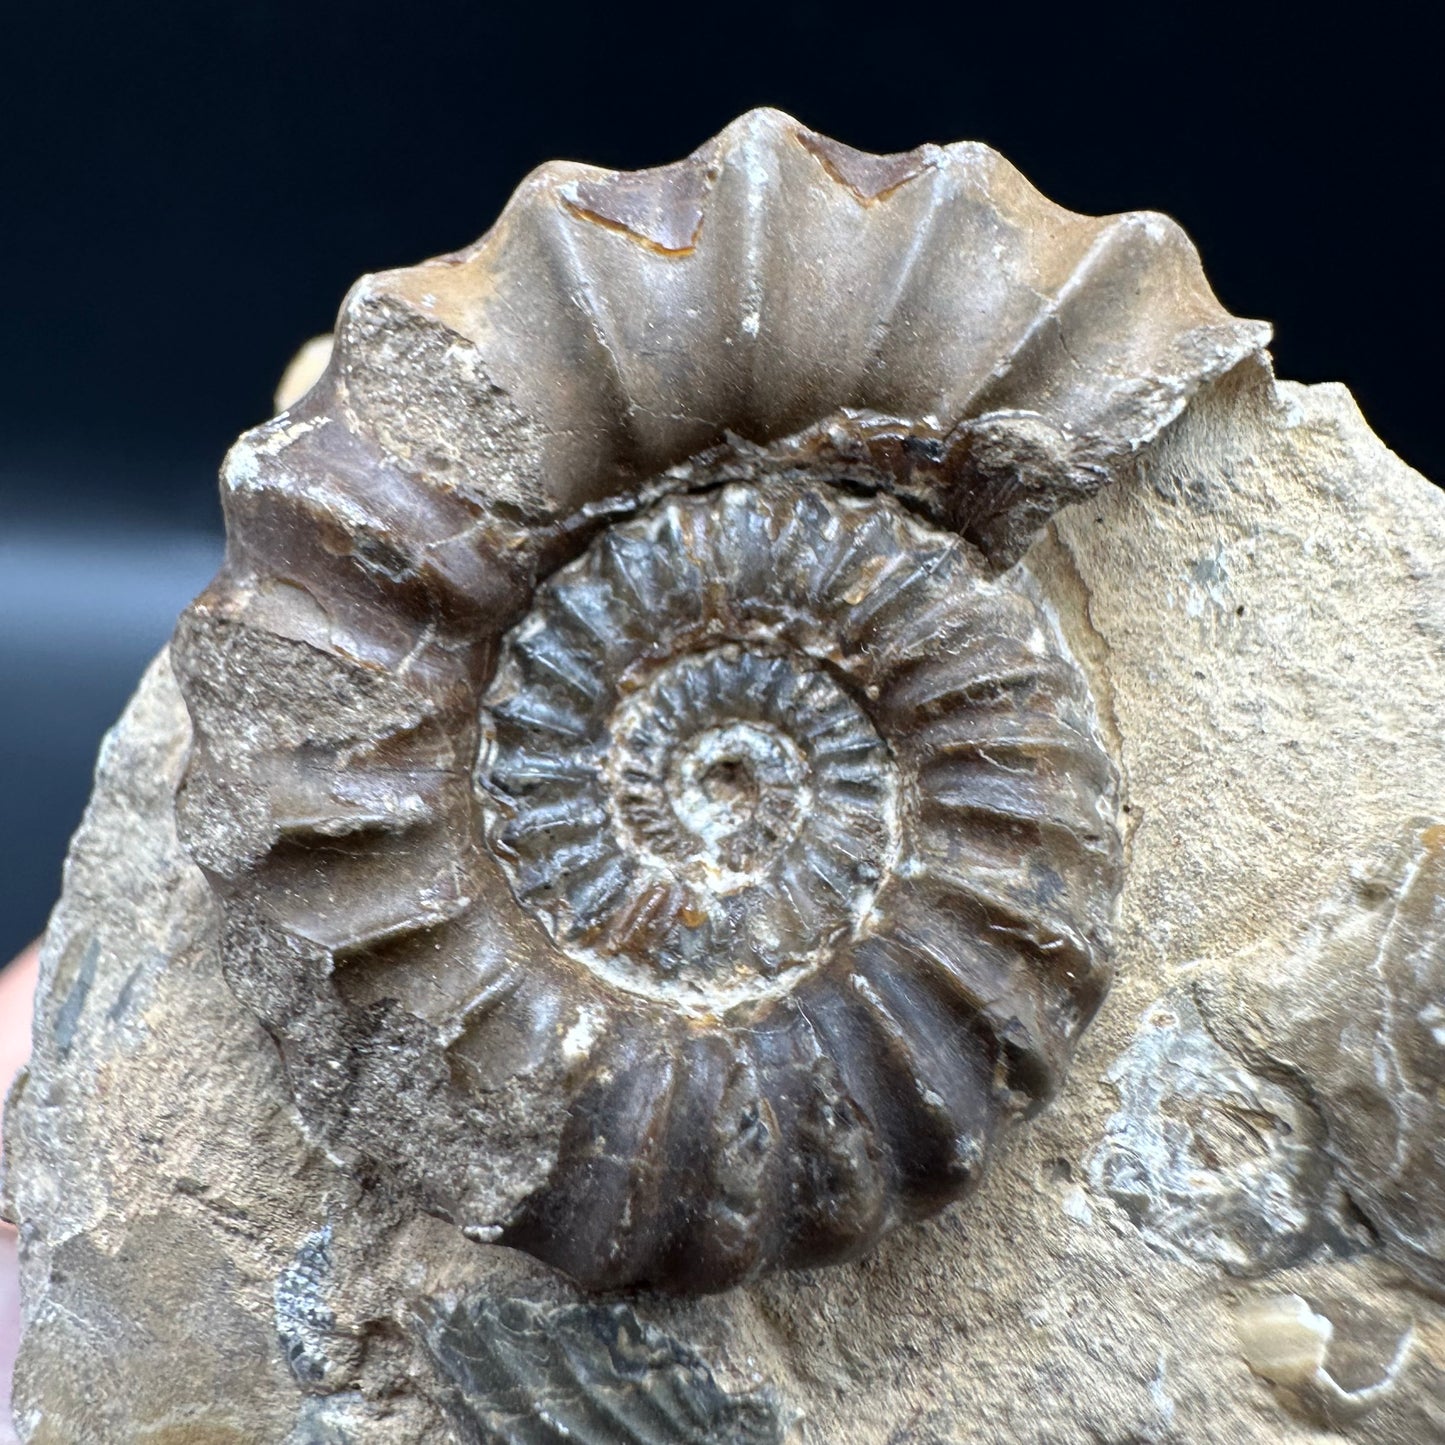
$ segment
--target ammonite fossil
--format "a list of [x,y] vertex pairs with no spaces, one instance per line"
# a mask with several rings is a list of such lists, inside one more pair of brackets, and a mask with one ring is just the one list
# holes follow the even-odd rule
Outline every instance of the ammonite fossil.
[[557,164],[535,173],[474,249],[359,283],[342,309],[332,363],[305,399],[237,444],[224,471],[228,561],[183,621],[173,650],[197,737],[180,810],[183,835],[224,902],[227,977],[278,1040],[302,1117],[365,1181],[558,1266],[585,1287],[723,1288],[766,1269],[856,1258],[895,1225],[936,1211],[972,1187],[1002,1126],[1048,1098],[1109,980],[1109,922],[1121,875],[1118,784],[1083,669],[1022,555],[1052,512],[1115,478],[1200,386],[1262,346],[1264,331],[1221,310],[1179,229],[1155,215],[1083,218],[1051,206],[987,148],[962,145],[881,157],[850,151],[773,112],[756,112],[679,165],[628,175]]

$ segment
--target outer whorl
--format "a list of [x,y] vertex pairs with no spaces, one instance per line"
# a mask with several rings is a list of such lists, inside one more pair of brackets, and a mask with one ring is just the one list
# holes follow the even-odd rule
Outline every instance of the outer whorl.
[[1083,219],[1050,206],[986,148],[966,145],[871,158],[759,111],[679,165],[629,176],[554,165],[528,179],[493,231],[469,252],[360,282],[343,309],[332,364],[305,399],[237,444],[226,468],[227,566],[184,618],[174,650],[197,736],[180,811],[183,835],[224,901],[227,977],[279,1041],[300,1110],[327,1143],[478,1236],[524,1247],[590,1287],[722,1288],[769,1268],[842,1261],[971,1188],[1000,1125],[1048,1098],[1108,982],[1108,926],[1121,875],[1116,773],[1099,736],[1087,681],[1021,557],[1052,511],[1116,476],[1201,385],[1262,346],[1264,330],[1221,311],[1178,228],[1156,216]]

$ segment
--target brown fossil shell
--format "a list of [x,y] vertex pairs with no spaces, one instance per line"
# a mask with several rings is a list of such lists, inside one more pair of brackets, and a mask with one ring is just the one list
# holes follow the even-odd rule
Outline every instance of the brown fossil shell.
[[1220,309],[1179,229],[1157,215],[1083,219],[1050,205],[986,147],[961,145],[877,158],[846,149],[773,112],[753,112],[679,165],[630,175],[553,164],[526,181],[488,237],[458,255],[359,282],[343,307],[330,366],[304,399],[237,443],[224,472],[226,567],[183,619],[173,652],[196,730],[180,826],[224,903],[227,977],[279,1040],[300,1112],[333,1152],[476,1235],[526,1248],[589,1287],[721,1288],[767,1269],[855,1258],[895,1224],[939,1210],[974,1184],[1000,1126],[1048,1098],[1108,982],[1108,926],[1122,872],[1115,769],[1100,738],[1086,677],[1020,556],[1050,514],[1115,477],[1200,386],[1263,346],[1265,331]]

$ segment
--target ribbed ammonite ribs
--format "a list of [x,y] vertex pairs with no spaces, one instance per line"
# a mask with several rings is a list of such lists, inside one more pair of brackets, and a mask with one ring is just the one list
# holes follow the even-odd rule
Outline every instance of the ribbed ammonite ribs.
[[767,1270],[854,1259],[896,1224],[937,1211],[974,1185],[1000,1127],[1049,1098],[1108,983],[1110,920],[1121,879],[1117,772],[1101,739],[1088,681],[1023,554],[1050,514],[1118,476],[1199,387],[1257,351],[1266,333],[1221,311],[1178,228],[1154,215],[1084,219],[1049,205],[987,148],[964,145],[870,158],[759,111],[677,166],[627,176],[553,165],[528,180],[492,232],[468,252],[359,283],[342,310],[331,366],[305,399],[237,445],[226,468],[227,566],[184,618],[173,652],[196,729],[179,822],[223,902],[226,976],[279,1042],[300,1111],[328,1147],[474,1235],[527,1249],[590,1288],[719,1289]]

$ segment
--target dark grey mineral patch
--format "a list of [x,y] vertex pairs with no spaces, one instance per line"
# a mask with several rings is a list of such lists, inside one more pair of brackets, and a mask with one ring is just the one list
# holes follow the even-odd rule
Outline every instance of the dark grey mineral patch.
[[323,1380],[327,1368],[327,1341],[335,1325],[335,1316],[326,1301],[332,1270],[330,1246],[331,1230],[329,1225],[308,1236],[299,1249],[293,1261],[277,1279],[274,1296],[277,1331],[287,1364],[298,1382],[304,1386],[314,1386]]
[[707,1364],[692,1350],[642,1320],[623,1304],[548,1307],[519,1300],[473,1298],[454,1303],[428,1302],[418,1313],[418,1334],[436,1369],[442,1399],[465,1440],[480,1445],[546,1445],[563,1441],[593,1445],[782,1445],[784,1425],[779,1405],[769,1391],[734,1396],[720,1388]]

